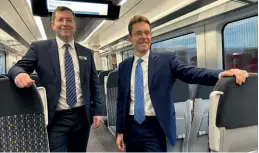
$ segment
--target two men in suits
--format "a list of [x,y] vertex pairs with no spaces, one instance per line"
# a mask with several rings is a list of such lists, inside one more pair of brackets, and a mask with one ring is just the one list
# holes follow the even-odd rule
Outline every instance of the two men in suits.
[[236,69],[233,69],[226,71],[203,69],[188,65],[177,59],[176,56],[168,52],[150,52],[151,36],[150,22],[145,16],[134,16],[131,20],[128,26],[129,35],[128,39],[132,44],[134,48],[134,57],[129,58],[120,63],[118,71],[119,80],[118,81],[117,121],[116,126],[117,138],[116,142],[119,149],[123,151],[132,152],[163,152],[167,151],[167,147],[166,136],[171,145],[174,145],[176,140],[176,131],[175,114],[172,91],[175,80],[179,79],[185,82],[190,83],[212,86],[215,85],[219,78],[230,76],[236,76],[236,83],[240,84],[244,82],[248,76],[248,72]]
[[50,40],[45,40],[37,42],[33,42],[25,56],[12,67],[9,71],[9,75],[18,87],[22,88],[31,86],[35,81],[30,78],[29,74],[36,70],[42,85],[46,88],[48,104],[48,112],[49,124],[47,128],[48,130],[50,146],[50,151],[55,152],[64,152],[68,151],[79,152],[84,152],[86,151],[90,128],[92,121],[97,129],[100,125],[101,117],[103,114],[101,105],[102,105],[99,83],[94,61],[92,54],[90,50],[74,42],[73,36],[76,30],[75,16],[71,9],[62,6],[56,8],[52,14],[51,27],[56,33],[56,39]]

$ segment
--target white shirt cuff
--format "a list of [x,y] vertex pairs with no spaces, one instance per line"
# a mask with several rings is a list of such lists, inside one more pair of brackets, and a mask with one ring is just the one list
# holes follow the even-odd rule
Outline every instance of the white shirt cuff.
[[221,79],[221,73],[219,73],[218,78],[219,79]]

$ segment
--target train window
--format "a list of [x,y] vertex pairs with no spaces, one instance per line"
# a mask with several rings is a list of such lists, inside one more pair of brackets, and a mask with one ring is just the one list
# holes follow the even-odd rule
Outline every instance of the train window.
[[6,64],[5,57],[5,53],[0,51],[0,74],[5,74],[5,69],[6,67],[5,62]]
[[165,40],[160,42],[154,43],[151,46],[151,51],[167,51],[174,52],[179,59],[189,64],[197,66],[197,59],[196,42],[196,38],[195,33],[190,33],[192,34],[189,34],[177,37],[167,40]]
[[125,51],[123,52],[122,53],[122,60],[123,60],[129,57],[128,52],[129,51]]
[[223,30],[223,47],[224,65],[224,69],[226,69],[237,68],[246,70],[249,72],[253,72],[257,73],[258,71],[258,16],[254,16],[256,17],[253,17],[241,20],[226,24],[226,25]]
[[112,60],[111,55],[107,55],[109,56],[106,56],[107,60],[107,66],[108,70],[111,70],[112,68]]
[[134,55],[133,50],[130,50],[122,52],[122,60],[123,60]]
[[112,54],[111,57],[112,68],[113,70],[117,69],[117,59],[116,54]]
[[128,53],[129,57],[132,57],[134,54],[133,50],[129,50]]

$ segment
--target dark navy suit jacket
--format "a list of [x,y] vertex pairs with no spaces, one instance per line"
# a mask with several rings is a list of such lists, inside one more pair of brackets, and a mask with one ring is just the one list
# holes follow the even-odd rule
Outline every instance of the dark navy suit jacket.
[[[31,74],[35,69],[37,73],[43,87],[45,87],[47,93],[48,109],[48,114],[49,122],[50,124],[56,111],[57,104],[60,96],[61,86],[61,78],[59,62],[58,47],[55,39],[51,40],[46,40],[32,43],[26,55],[11,68],[8,73],[9,76],[14,79],[20,73],[25,72]],[[93,115],[103,115],[101,104],[102,105],[100,89],[98,78],[92,54],[90,50],[76,43],[75,44],[75,48],[78,57],[82,56],[87,58],[78,58],[79,63],[80,75],[81,86],[84,103],[85,105],[86,115],[90,124],[92,124],[93,119]]]
[[[188,83],[206,85],[210,86],[214,86],[218,80],[218,76],[221,71],[217,70],[212,70],[201,68],[199,68],[185,64],[176,58],[175,54],[168,52],[150,52],[148,68],[148,84],[150,96],[157,118],[162,128],[170,143],[174,146],[176,139],[176,130],[175,111],[173,101],[173,85],[176,79],[179,79],[183,81]],[[119,78],[118,83],[118,93],[117,114],[116,133],[124,133],[124,140],[127,135],[127,124],[129,114],[130,94],[130,85],[132,66],[134,58],[130,57],[122,62],[119,66],[118,74]]]

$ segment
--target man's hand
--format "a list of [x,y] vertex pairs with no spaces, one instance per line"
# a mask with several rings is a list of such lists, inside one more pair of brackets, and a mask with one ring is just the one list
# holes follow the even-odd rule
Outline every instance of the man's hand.
[[35,83],[35,81],[31,79],[29,75],[26,73],[19,73],[15,78],[15,79],[14,81],[17,87],[22,88],[29,87]]
[[233,76],[235,76],[236,80],[236,83],[240,85],[246,81],[246,78],[248,78],[248,74],[249,75],[247,71],[238,69],[229,69],[231,70],[227,70],[225,71],[220,73],[220,78],[228,77]]
[[102,117],[103,116],[94,116],[93,119],[93,124],[95,129],[99,127],[101,123]]
[[117,146],[119,150],[123,151],[127,150],[125,148],[125,145],[123,141],[123,134],[117,134],[117,139],[116,140]]

